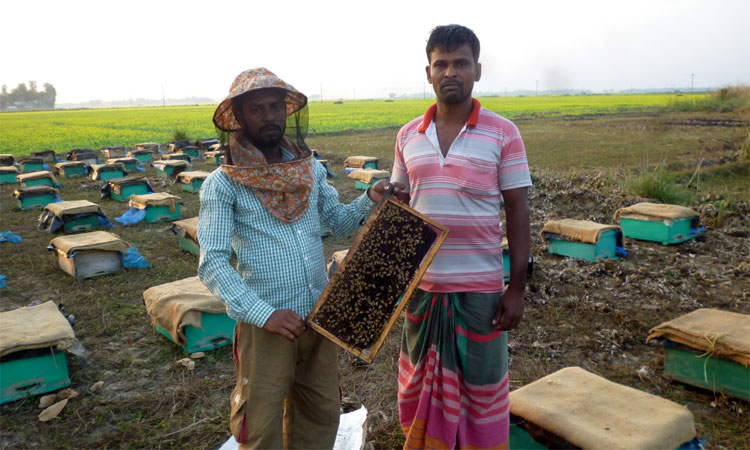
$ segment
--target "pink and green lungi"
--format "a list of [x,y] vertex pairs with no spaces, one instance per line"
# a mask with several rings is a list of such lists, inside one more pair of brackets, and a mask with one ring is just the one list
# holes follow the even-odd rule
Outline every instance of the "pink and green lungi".
[[399,365],[398,398],[400,421],[406,437],[404,449],[440,448],[484,449],[507,448],[509,428],[509,400],[507,334],[493,329],[491,323],[501,297],[501,293],[427,293],[419,290],[407,306]]

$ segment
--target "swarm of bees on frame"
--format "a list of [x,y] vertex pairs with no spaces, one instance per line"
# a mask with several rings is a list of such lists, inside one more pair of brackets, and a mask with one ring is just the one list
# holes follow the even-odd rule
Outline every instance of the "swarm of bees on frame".
[[367,349],[377,340],[416,272],[422,260],[437,237],[437,232],[428,224],[397,205],[386,203],[368,231],[363,236],[357,248],[341,272],[333,279],[325,302],[315,315],[315,322],[349,346],[361,350]]

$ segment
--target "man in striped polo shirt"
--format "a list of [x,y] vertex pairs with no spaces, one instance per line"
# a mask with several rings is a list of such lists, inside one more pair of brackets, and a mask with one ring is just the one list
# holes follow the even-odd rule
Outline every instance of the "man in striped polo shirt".
[[[523,314],[523,296],[529,252],[529,217],[526,192],[531,183],[524,145],[517,128],[512,122],[481,107],[479,101],[471,97],[474,82],[480,80],[479,41],[470,29],[457,25],[437,26],[431,33],[426,50],[429,64],[426,68],[427,78],[436,93],[437,101],[425,114],[402,127],[397,136],[392,182],[403,184],[410,195],[410,206],[450,228],[448,237],[422,279],[419,290],[407,307],[400,360],[398,400],[401,425],[406,437],[405,448],[507,448],[509,427],[507,356],[507,331],[518,326]],[[511,260],[511,278],[506,290],[503,281],[500,214],[504,203]]]

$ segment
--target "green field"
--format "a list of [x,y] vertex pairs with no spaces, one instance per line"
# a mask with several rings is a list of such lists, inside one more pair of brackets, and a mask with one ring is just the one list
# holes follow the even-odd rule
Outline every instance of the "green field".
[[[139,142],[151,141],[161,143],[171,140],[174,131],[183,130],[191,140],[216,136],[211,119],[215,105],[193,106],[48,111],[0,113],[0,153],[8,153],[19,156],[50,148],[59,153],[75,148],[98,148],[118,145],[129,146]],[[701,100],[706,94],[679,96],[675,94],[635,94],[631,95],[544,96],[538,97],[490,97],[480,99],[484,107],[508,117],[604,114],[633,110],[653,110],[667,106],[678,100]],[[378,100],[346,101],[340,104],[329,102],[310,102],[310,134],[399,126],[420,115],[431,104],[433,100],[398,99],[393,101]]]

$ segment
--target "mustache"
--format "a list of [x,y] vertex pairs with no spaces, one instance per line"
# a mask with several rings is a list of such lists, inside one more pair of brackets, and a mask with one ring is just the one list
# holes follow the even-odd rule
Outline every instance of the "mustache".
[[451,87],[455,86],[457,87],[461,87],[463,86],[461,82],[460,81],[450,80],[445,80],[440,83],[440,87],[442,88],[447,87]]
[[269,124],[260,128],[261,133],[262,132],[272,132],[274,131],[281,132],[281,127],[277,125],[273,124]]

